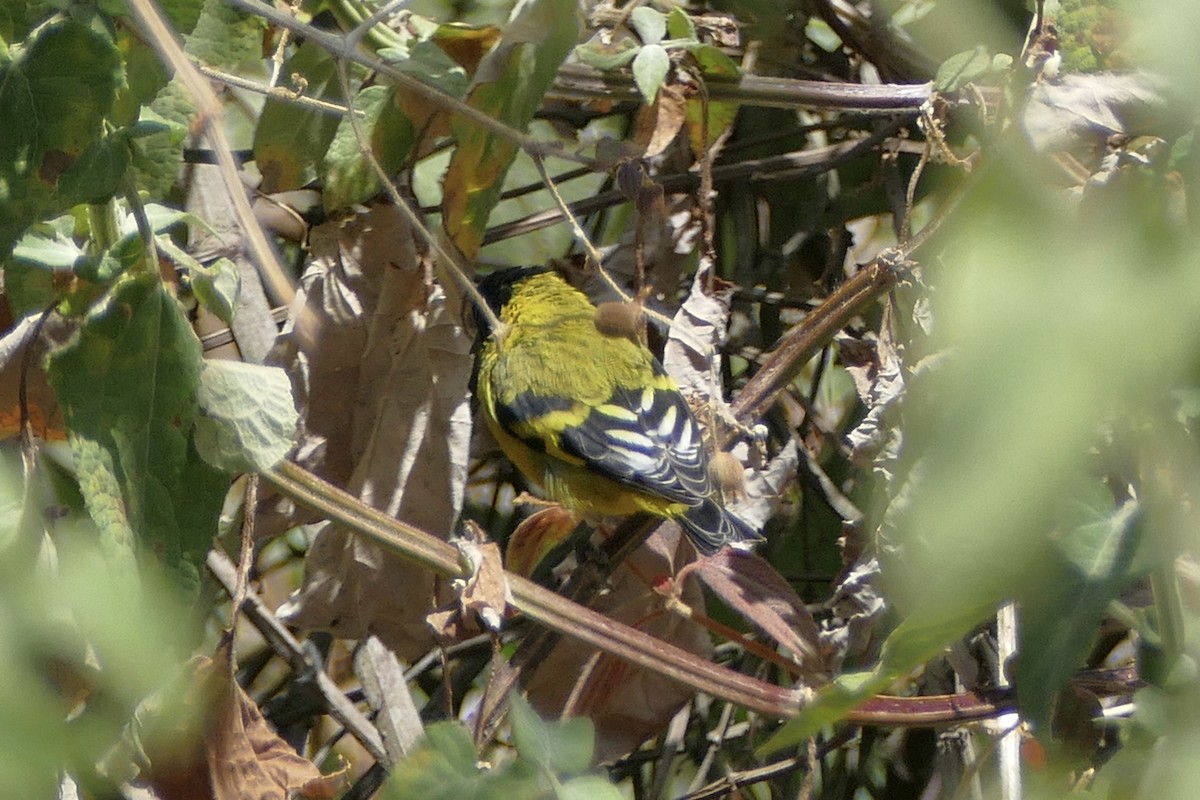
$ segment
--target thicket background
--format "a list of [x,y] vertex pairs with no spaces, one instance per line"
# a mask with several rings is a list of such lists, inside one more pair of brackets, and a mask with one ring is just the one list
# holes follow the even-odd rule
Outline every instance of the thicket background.
[[[249,0],[7,2],[0,7],[0,248],[6,304],[0,351],[0,550],[0,783],[16,797],[763,797],[1193,797],[1200,738],[1197,524],[1200,306],[1194,203],[1198,7],[1193,2],[864,0],[671,4],[256,2]],[[695,562],[675,531],[626,525],[603,544],[555,550],[574,521],[513,502],[523,482],[471,422],[472,337],[461,280],[505,264],[555,263],[602,301],[618,296],[595,272],[596,259],[650,310],[649,339],[742,472],[729,501],[768,536],[757,558],[728,554]]]

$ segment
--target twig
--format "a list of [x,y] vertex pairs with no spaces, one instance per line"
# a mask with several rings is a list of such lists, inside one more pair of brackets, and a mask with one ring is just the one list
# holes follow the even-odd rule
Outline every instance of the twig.
[[235,210],[236,215],[264,281],[281,303],[290,304],[295,292],[294,286],[276,256],[256,220],[239,177],[236,164],[224,130],[222,107],[209,85],[177,42],[175,33],[160,13],[153,0],[130,0],[129,8],[140,24],[149,32],[152,46],[172,68],[187,88],[195,103],[199,120],[217,156],[221,178]]
[[[764,77],[755,75],[744,75],[739,78],[725,79],[714,77],[706,78],[710,101],[726,101],[749,106],[787,108],[814,108],[890,115],[899,112],[914,111],[932,96],[932,83],[873,85]],[[568,63],[560,69],[554,86],[547,96],[573,100],[604,99],[615,101],[637,100],[640,96],[631,78],[615,73],[603,73],[581,64]]]
[[243,504],[243,523],[241,527],[241,540],[240,544],[236,591],[234,592],[228,633],[233,634],[236,627],[237,619],[249,588],[249,577],[253,561],[255,513],[258,503],[258,492],[259,476],[253,473],[245,476]]
[[[905,123],[906,119],[898,120],[863,138],[827,146],[714,167],[712,176],[714,183],[736,180],[764,181],[788,178],[798,178],[830,171],[872,150],[883,142]],[[484,237],[483,243],[488,244],[548,227],[563,221],[559,210],[547,210],[489,229]],[[629,196],[618,190],[611,190],[571,204],[570,209],[576,216],[583,216],[630,201]],[[700,177],[692,171],[659,178],[658,182],[665,192],[693,192],[700,186]]]
[[264,95],[282,102],[311,109],[319,113],[344,116],[352,112],[361,117],[364,113],[346,106],[303,95],[297,92],[274,85],[269,85],[250,80],[218,70],[197,61],[192,60],[197,69],[207,77],[227,85]]
[[[378,731],[355,705],[350,702],[328,674],[310,660],[305,649],[277,619],[254,591],[248,591],[242,605],[245,616],[266,639],[274,651],[280,654],[297,673],[313,676],[316,686],[328,704],[329,715],[354,736],[377,762],[387,763],[388,756]],[[206,566],[231,597],[237,592],[237,568],[224,553],[213,549],[207,556]]]
[[[487,322],[490,330],[497,330],[501,324],[495,313],[484,299],[475,284],[468,276],[470,270],[457,253],[444,246],[441,239],[433,234],[403,197],[394,183],[375,156],[369,140],[356,115],[350,115],[349,120],[361,154],[375,173],[394,204],[411,227],[425,242],[430,249],[446,267],[460,290],[470,299],[479,313]],[[352,94],[344,62],[338,61],[337,70],[344,94],[348,97]]]
[[320,30],[258,0],[225,0],[228,4],[244,11],[264,18],[276,25],[291,30],[331,53],[378,73],[417,95],[517,146],[525,152],[552,154],[562,159],[590,165],[593,160],[567,150],[553,142],[536,140],[491,117],[485,113],[428,85],[391,65],[349,47],[347,37]]
[[[540,154],[532,154],[531,158],[542,180],[542,185],[550,194],[563,217],[569,224],[576,239],[583,248],[587,257],[589,267],[599,270],[602,265],[602,256],[597,250],[571,210],[569,205],[560,193],[554,180],[548,173],[544,160]],[[619,288],[610,282],[610,288],[615,288],[624,300],[628,299]]]
[[[790,716],[797,713],[801,697],[798,693],[733,672],[566,599],[519,576],[505,572],[515,607],[529,618],[558,633],[569,636],[637,666],[646,668],[704,693],[730,701],[772,717]],[[463,570],[457,550],[446,542],[368,506],[295,464],[286,462],[263,475],[272,486],[286,496],[379,545],[444,577],[462,577]]]
[[984,170],[977,170],[959,185],[939,210],[936,216],[909,240],[879,256],[842,284],[827,299],[786,335],[778,347],[765,357],[762,368],[750,380],[732,404],[733,415],[744,425],[754,424],[760,419],[813,355],[869,303],[891,289],[906,269],[908,258],[927,244],[958,207],[967,192]]

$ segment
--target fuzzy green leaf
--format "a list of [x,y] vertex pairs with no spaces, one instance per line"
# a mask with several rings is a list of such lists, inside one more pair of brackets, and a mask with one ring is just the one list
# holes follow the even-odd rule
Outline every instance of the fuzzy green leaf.
[[279,368],[225,360],[208,360],[203,363],[197,397],[202,414],[196,423],[196,447],[209,464],[229,472],[262,471],[274,466],[292,448],[298,417],[293,400],[291,384],[285,372]]
[[669,71],[670,59],[666,50],[658,45],[647,45],[640,50],[632,64],[632,69],[635,82],[639,90],[648,103],[653,103],[659,89],[663,84]]

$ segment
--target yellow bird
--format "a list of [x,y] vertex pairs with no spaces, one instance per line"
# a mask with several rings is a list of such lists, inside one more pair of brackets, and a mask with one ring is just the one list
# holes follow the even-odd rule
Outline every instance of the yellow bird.
[[725,545],[756,541],[760,538],[746,523],[726,511],[718,502],[699,425],[674,382],[646,347],[626,336],[603,334],[596,326],[596,309],[586,296],[545,267],[522,267],[500,270],[482,279],[479,289],[500,320],[500,328],[489,333],[479,349],[475,384],[483,415],[492,434],[515,466],[551,499],[585,515],[626,515],[641,511],[678,521],[699,552],[709,555]]

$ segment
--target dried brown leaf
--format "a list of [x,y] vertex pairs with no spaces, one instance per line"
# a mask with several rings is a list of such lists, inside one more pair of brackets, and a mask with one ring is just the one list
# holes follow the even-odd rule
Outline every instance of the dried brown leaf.
[[645,142],[645,158],[652,158],[661,154],[668,148],[678,135],[687,119],[687,104],[685,96],[678,87],[665,83],[659,90],[652,105],[642,109],[638,116],[635,142]]
[[[408,228],[394,208],[380,204],[349,220],[330,223],[313,233],[314,258],[275,357],[291,371],[302,410],[304,433],[295,459],[305,467],[358,495],[363,501],[435,535],[447,536],[459,514],[465,484],[471,423],[466,388],[471,369],[470,342],[447,309],[441,289],[432,283]],[[424,619],[437,588],[432,575],[370,543],[328,525],[317,534],[307,560],[304,584],[279,613],[304,628],[325,630],[344,638],[363,638],[373,632],[404,659],[416,659],[433,643]],[[260,530],[268,536],[296,522],[289,509],[276,510],[260,518]]]
[[454,582],[463,614],[477,617],[492,632],[499,632],[512,600],[502,561],[499,545],[486,539],[486,534],[473,523],[468,525],[468,529],[477,535],[475,539],[457,539],[454,543],[462,555],[463,560],[470,566],[470,574],[464,579],[458,579]]
[[185,725],[174,732],[169,751],[148,752],[149,768],[144,776],[161,800],[287,800],[292,797],[311,798],[332,798],[345,782],[346,770],[326,776],[309,760],[301,756],[272,730],[253,701],[232,678],[231,668],[224,658],[196,658],[190,665],[186,706],[207,719],[207,725]]
[[343,782],[345,771],[325,777],[311,761],[302,757],[273,730],[262,716],[257,706],[232,678],[224,664],[214,661],[207,664],[207,679],[213,682],[218,705],[214,724],[209,729],[205,743],[209,777],[214,800],[245,800],[252,798],[287,800],[295,796],[306,798],[332,798]]
[[580,523],[579,516],[559,505],[542,509],[523,520],[509,537],[505,553],[505,561],[510,572],[526,577],[531,576],[538,565],[547,555],[569,538]]

